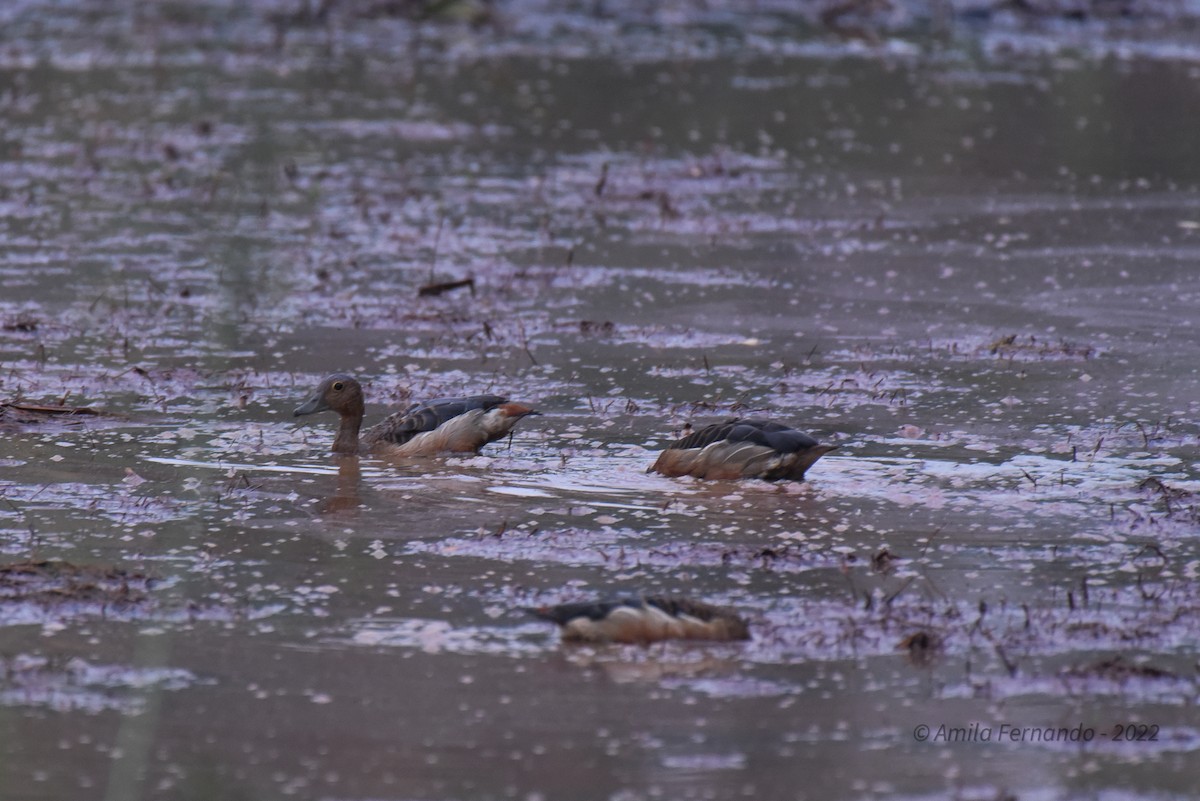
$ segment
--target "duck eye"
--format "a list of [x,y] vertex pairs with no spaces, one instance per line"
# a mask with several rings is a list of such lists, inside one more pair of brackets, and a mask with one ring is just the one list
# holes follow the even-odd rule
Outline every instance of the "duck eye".
[[332,386],[333,390],[339,392],[343,390],[344,386],[343,382],[335,382]]

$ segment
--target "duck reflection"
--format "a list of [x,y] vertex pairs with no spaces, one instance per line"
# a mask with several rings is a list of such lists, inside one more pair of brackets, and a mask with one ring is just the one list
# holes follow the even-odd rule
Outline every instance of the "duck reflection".
[[360,488],[362,478],[360,460],[358,456],[342,456],[337,458],[338,470],[333,493],[320,505],[320,513],[325,514],[344,514],[350,516],[356,516],[361,505]]

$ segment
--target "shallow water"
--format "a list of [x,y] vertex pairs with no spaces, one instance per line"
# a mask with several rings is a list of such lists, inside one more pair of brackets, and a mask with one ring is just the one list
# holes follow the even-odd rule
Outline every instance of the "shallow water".
[[[15,4],[0,16],[0,399],[93,407],[103,416],[0,416],[0,795],[15,798],[527,798],[1191,798],[1196,750],[1197,510],[1200,165],[1188,125],[1200,57],[1180,24],[958,19],[941,29],[889,18],[872,46],[784,13],[612,6],[601,13],[511,5],[485,25],[366,16],[344,7],[320,24],[289,16],[293,7],[210,2],[116,11],[93,3]],[[412,399],[495,390],[543,411],[477,457],[401,462],[331,459],[332,420],[290,417],[321,376],[337,368],[365,378],[371,417]],[[739,608],[752,623],[750,644],[568,648],[522,607],[637,592],[683,594]],[[644,473],[683,424],[768,413],[840,446],[799,485],[704,483]],[[1090,742],[1000,742],[999,726],[1094,728]],[[30,560],[93,567],[79,575],[56,566],[18,582],[3,571]],[[1155,726],[1156,740],[1114,742],[1115,725]],[[419,298],[420,286],[469,277],[475,287]],[[938,725],[975,730],[972,743],[937,740]],[[97,578],[112,567],[140,579]]]

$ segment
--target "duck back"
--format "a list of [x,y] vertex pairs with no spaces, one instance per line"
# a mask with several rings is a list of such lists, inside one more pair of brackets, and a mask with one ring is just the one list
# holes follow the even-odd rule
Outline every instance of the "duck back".
[[470,453],[507,434],[520,418],[532,412],[526,407],[508,403],[503,396],[481,395],[459,398],[444,398],[413,405],[401,412],[396,413],[364,432],[362,440],[365,447],[388,454],[406,456],[427,456],[442,453]]
[[801,480],[809,467],[823,455],[836,447],[821,444],[810,436],[778,422],[759,419],[734,419],[712,424],[674,442],[660,455],[651,470],[669,476],[690,476],[713,479],[759,478],[770,480],[783,479]]
[[492,394],[457,398],[441,398],[412,405],[389,416],[363,433],[363,443],[369,446],[380,441],[398,445],[406,444],[419,434],[433,431],[455,419],[476,411],[485,412],[506,402],[506,398]]
[[673,639],[732,641],[750,639],[749,630],[745,620],[729,609],[683,598],[647,597],[587,603],[574,603],[529,610],[535,616],[555,623],[561,627],[563,641],[586,642],[645,643]]

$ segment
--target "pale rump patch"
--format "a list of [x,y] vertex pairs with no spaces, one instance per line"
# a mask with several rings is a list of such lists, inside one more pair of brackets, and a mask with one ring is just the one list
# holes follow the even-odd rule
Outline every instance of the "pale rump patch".
[[707,621],[685,614],[673,616],[656,607],[647,605],[639,608],[624,606],[616,608],[601,620],[593,620],[586,617],[575,618],[564,626],[562,636],[563,640],[581,642],[606,642],[636,644],[654,642],[671,639],[724,641],[746,639],[745,625],[738,619],[719,616]]
[[417,434],[401,445],[384,441],[378,442],[372,447],[373,452],[391,456],[431,456],[448,453],[473,453],[479,451],[484,445],[508,435],[519,421],[534,412],[527,407],[514,403],[505,403],[486,411],[478,408],[448,420],[433,431]]
[[688,476],[711,479],[759,478],[766,480],[802,480],[807,469],[822,456],[837,447],[818,443],[813,437],[779,422],[760,418],[733,418],[723,422],[710,424],[679,439],[662,452],[650,470],[669,476]]
[[453,418],[432,431],[419,433],[403,444],[397,444],[384,441],[377,442],[372,448],[373,452],[393,456],[431,456],[446,453],[474,453],[496,437],[490,435],[484,420],[489,413],[476,409]]

